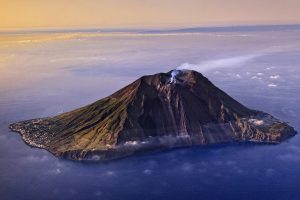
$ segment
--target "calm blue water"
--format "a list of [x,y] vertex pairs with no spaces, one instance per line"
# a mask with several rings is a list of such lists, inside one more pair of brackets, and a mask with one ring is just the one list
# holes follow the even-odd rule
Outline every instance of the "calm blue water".
[[44,150],[31,148],[23,143],[19,135],[11,132],[7,128],[8,124],[18,120],[55,115],[84,105],[106,96],[136,79],[142,75],[168,71],[177,67],[189,68],[200,71],[219,87],[244,104],[255,109],[263,110],[289,123],[300,131],[300,30],[252,31],[238,31],[233,32],[202,32],[190,34],[175,33],[171,34],[114,34],[82,33],[41,33],[29,35],[1,35],[0,46],[0,199],[99,199],[103,200],[136,199],[244,199],[270,199],[287,200],[300,199],[300,138],[297,136],[279,145],[228,145],[209,148],[191,148],[137,156],[105,163],[88,163],[74,162],[57,159]]

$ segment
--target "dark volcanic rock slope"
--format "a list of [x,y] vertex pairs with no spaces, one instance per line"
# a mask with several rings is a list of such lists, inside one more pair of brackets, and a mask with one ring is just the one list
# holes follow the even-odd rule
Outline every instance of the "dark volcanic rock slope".
[[280,121],[268,114],[262,112],[249,109],[244,106],[213,85],[209,80],[199,73],[194,71],[173,71],[167,73],[162,73],[142,77],[126,87],[107,97],[82,108],[50,118],[35,119],[16,123],[9,127],[14,131],[19,132],[27,143],[33,146],[46,149],[55,155],[75,160],[84,159],[107,160],[126,156],[137,152],[155,150],[174,147],[223,143],[235,141],[242,142],[247,141],[265,143],[277,143],[296,134],[294,129],[287,124]]

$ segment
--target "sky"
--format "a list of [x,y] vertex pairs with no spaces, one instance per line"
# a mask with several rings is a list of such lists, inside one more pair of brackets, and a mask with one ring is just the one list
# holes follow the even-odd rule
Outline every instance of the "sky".
[[70,28],[74,27],[93,28],[91,27],[104,28],[133,27],[172,27],[228,25],[251,24],[293,24],[300,23],[300,0],[25,0],[0,0],[0,29],[29,28]]

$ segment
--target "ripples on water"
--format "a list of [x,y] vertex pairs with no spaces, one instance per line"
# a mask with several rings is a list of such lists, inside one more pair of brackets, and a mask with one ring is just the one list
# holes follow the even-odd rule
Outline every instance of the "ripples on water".
[[168,71],[179,66],[199,70],[219,87],[249,107],[265,111],[288,122],[299,131],[300,95],[300,34],[299,30],[290,31],[205,33],[164,35],[121,34],[69,33],[45,33],[38,35],[5,35],[6,39],[0,40],[0,124],[0,199],[185,199],[299,199],[300,193],[300,141],[298,136],[279,145],[263,146],[249,145],[219,146],[212,148],[196,148],[182,149],[154,154],[141,155],[111,162],[91,164],[59,160],[43,150],[31,148],[24,144],[19,135],[10,132],[7,127],[10,122],[32,118],[50,116],[76,108],[106,96],[136,79],[141,75]]

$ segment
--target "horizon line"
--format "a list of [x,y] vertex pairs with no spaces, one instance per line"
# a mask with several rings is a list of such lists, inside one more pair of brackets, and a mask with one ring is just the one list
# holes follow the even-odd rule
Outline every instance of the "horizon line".
[[125,27],[107,27],[103,28],[97,27],[41,27],[19,28],[0,28],[0,33],[12,33],[25,32],[30,33],[30,32],[34,33],[43,32],[66,32],[70,31],[87,32],[97,31],[105,33],[106,32],[132,32],[136,31],[138,32],[142,31],[159,32],[169,32],[178,31],[202,29],[213,31],[213,29],[220,29],[249,28],[253,28],[257,27],[262,28],[264,27],[269,28],[274,27],[272,28],[281,27],[295,27],[300,28],[300,23],[286,23],[282,24],[247,24],[225,25],[205,25],[185,26],[163,27],[129,27],[131,26]]

